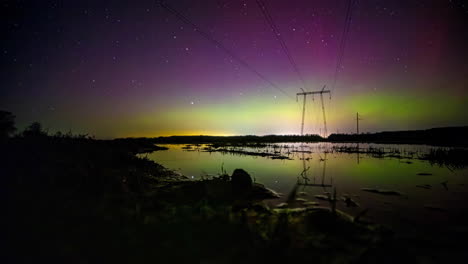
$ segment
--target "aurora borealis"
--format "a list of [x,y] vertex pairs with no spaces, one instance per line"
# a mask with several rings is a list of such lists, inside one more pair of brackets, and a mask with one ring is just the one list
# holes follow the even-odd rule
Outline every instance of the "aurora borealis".
[[[39,121],[52,132],[60,130],[91,134],[101,138],[117,137],[201,134],[220,135],[269,134],[298,134],[300,130],[301,104],[294,100],[302,85],[266,22],[255,0],[211,0],[201,1],[175,0],[166,2],[185,15],[288,94],[284,95],[234,60],[153,1],[2,1],[1,83],[0,108],[15,113],[19,129],[34,121]],[[329,132],[354,132],[355,112],[362,114],[362,131],[422,129],[433,127],[467,125],[468,115],[468,63],[466,52],[468,45],[468,8],[463,1],[450,0],[424,1],[396,1],[362,0],[355,3],[341,71],[331,99],[325,96]],[[345,14],[346,0],[318,1],[265,1],[276,24],[306,82],[307,90],[318,90],[324,85],[331,87]],[[306,133],[319,133],[322,123],[319,101],[317,96],[314,101],[308,100]]]

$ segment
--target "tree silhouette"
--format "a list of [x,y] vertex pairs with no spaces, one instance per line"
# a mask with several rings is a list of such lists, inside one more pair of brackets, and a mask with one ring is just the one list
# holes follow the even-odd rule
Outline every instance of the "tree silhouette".
[[41,123],[37,122],[33,122],[28,127],[27,126],[23,132],[23,136],[26,137],[33,137],[46,136],[47,134],[43,129]]
[[0,138],[7,138],[11,136],[16,130],[15,123],[15,117],[11,112],[5,111],[0,111]]

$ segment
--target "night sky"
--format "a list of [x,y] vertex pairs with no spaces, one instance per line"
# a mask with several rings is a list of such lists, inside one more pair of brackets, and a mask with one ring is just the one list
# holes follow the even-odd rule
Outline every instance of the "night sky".
[[[226,135],[263,134],[300,134],[301,101],[296,102],[296,94],[303,88],[308,91],[320,90],[324,84],[331,89],[345,20],[347,0],[298,1],[268,0],[264,1],[305,82],[305,88],[266,21],[255,0],[173,0],[165,2],[183,14],[262,75],[282,90],[276,89],[172,14],[153,1],[8,1],[1,1],[1,20],[2,40],[0,44],[1,72],[0,109],[15,113],[19,130],[34,121],[39,121],[52,133],[59,130],[93,134],[98,138],[196,134]],[[356,111],[362,116],[361,131],[404,130],[468,124],[468,22],[468,8],[463,1],[362,0],[355,3],[341,68],[332,96],[324,96],[329,132],[354,132]],[[319,97],[307,101],[306,133],[319,133],[323,125]]]

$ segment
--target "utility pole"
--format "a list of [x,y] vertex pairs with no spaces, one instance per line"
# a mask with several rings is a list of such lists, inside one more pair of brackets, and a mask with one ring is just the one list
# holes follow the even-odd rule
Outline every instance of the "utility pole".
[[302,114],[301,133],[301,137],[303,134],[304,129],[305,111],[306,99],[307,95],[312,95],[312,100],[314,100],[314,99],[313,95],[318,94],[320,94],[321,99],[322,107],[324,122],[324,127],[325,135],[327,132],[327,128],[325,116],[325,111],[323,101],[323,94],[327,93],[331,95],[329,90],[325,90],[326,86],[327,85],[323,86],[322,90],[319,91],[305,92],[301,87],[302,93],[297,93],[296,96],[296,101],[298,100],[298,96],[303,96],[303,110]]
[[356,116],[356,123],[357,133],[359,136],[359,121],[362,120],[359,116],[359,114],[357,111]]

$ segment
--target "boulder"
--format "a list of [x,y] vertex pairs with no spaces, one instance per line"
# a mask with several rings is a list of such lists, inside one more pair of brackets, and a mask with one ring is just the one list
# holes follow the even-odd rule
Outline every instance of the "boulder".
[[249,194],[252,190],[252,186],[253,184],[251,176],[244,170],[242,169],[235,169],[231,177],[232,189],[234,195],[245,195]]

